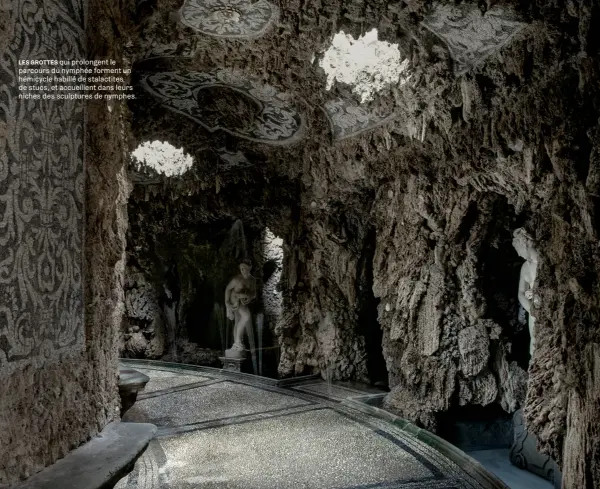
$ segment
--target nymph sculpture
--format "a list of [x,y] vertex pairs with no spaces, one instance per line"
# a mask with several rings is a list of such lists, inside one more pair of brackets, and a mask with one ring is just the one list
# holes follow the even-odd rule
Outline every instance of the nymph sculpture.
[[524,228],[519,228],[513,232],[513,246],[520,257],[526,260],[521,267],[518,294],[518,298],[519,302],[528,314],[528,318],[530,338],[530,355],[532,355],[535,347],[535,318],[532,313],[532,307],[537,307],[539,304],[539,298],[535,293],[535,284],[537,272],[538,259],[539,255],[535,247],[535,242],[529,233]]
[[244,349],[243,336],[252,320],[251,313],[248,304],[256,298],[256,280],[250,273],[252,267],[250,261],[244,260],[239,266],[240,274],[236,275],[228,284],[225,291],[225,301],[227,318],[235,321],[233,333],[234,341],[232,347],[224,352],[227,358],[242,358],[244,355]]

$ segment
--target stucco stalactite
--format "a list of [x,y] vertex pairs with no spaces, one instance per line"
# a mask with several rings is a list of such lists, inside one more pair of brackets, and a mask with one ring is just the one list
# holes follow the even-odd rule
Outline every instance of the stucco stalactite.
[[[598,271],[597,229],[588,227],[599,207],[592,207],[594,197],[589,197],[579,183],[572,188],[563,187],[549,205],[546,223],[548,229],[546,245],[547,255],[541,267],[540,282],[544,283],[543,302],[538,314],[542,319],[536,329],[540,338],[540,347],[535,353],[535,361],[530,370],[530,384],[525,412],[529,423],[534,427],[543,446],[553,451],[562,460],[566,487],[585,487],[595,480],[598,468],[592,462],[589,467],[581,460],[597,460],[599,451],[597,425],[592,417],[599,405],[597,368],[598,362],[598,334],[594,325],[598,319],[597,300],[597,288],[591,276]],[[563,207],[567,201],[574,206],[570,212]],[[564,443],[564,453],[560,452],[557,439]],[[561,171],[568,171],[572,169],[560,166]],[[565,234],[571,238],[565,243]]]
[[282,307],[282,295],[280,287],[284,256],[283,247],[283,239],[276,236],[268,229],[265,229],[261,236],[260,248],[259,252],[262,256],[263,262],[265,269],[263,292],[263,302],[266,315],[275,320],[281,315]]

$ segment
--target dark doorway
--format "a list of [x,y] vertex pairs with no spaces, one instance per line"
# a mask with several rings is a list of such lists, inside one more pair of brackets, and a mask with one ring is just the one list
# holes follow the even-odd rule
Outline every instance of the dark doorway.
[[375,228],[370,228],[365,239],[362,253],[358,266],[357,280],[358,314],[358,332],[365,338],[367,358],[367,367],[370,382],[379,387],[387,389],[388,385],[388,374],[382,347],[383,332],[377,320],[379,299],[375,298],[373,291],[373,262],[376,244],[376,233]]

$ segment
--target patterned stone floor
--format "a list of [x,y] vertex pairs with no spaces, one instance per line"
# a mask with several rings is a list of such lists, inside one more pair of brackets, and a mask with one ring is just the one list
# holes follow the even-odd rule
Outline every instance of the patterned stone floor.
[[284,388],[254,378],[229,375],[214,369],[197,371],[127,362],[127,366],[145,373],[151,380],[122,420],[152,422],[159,427],[158,433],[129,475],[117,484],[116,489],[409,489],[485,489],[506,487],[499,482],[490,484],[490,478],[461,467],[412,433],[378,417],[354,409],[340,401],[366,394],[358,389],[312,381]]

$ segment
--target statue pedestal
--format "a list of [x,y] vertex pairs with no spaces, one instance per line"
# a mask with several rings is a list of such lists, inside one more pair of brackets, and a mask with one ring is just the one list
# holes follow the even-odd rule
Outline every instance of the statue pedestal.
[[523,417],[522,410],[518,410],[514,415],[513,420],[513,431],[514,429],[513,442],[510,451],[510,459],[513,464],[520,468],[531,472],[539,476],[548,480],[554,484],[555,489],[561,489],[562,475],[555,461],[548,456],[542,454],[537,451],[537,438],[532,434],[528,432],[525,426]]
[[219,359],[222,363],[224,370],[228,370],[236,372],[242,372],[242,365],[246,360],[246,358],[237,358],[219,357]]
[[222,369],[227,370],[251,374],[273,378],[277,378],[278,373],[277,369],[279,362],[279,346],[252,349],[246,349],[241,352],[226,350],[225,355],[218,358],[222,363]]
[[143,390],[150,379],[149,377],[142,373],[132,369],[119,369],[119,381],[118,386],[121,399],[121,409],[120,413],[121,418],[129,408],[131,408],[137,399],[137,395],[139,391]]

